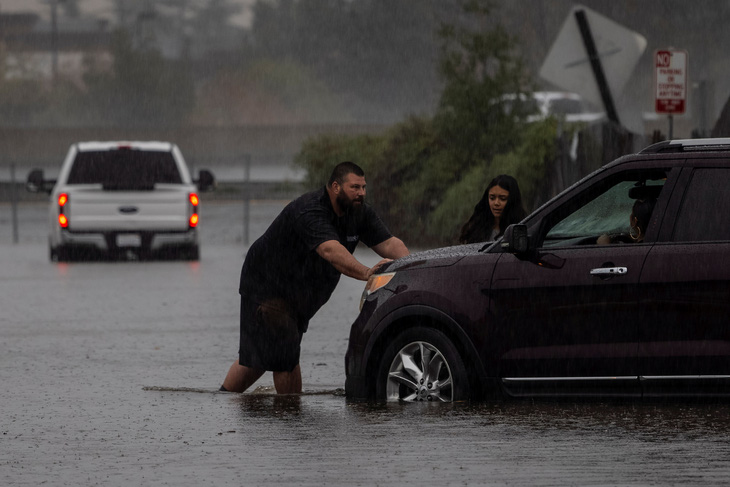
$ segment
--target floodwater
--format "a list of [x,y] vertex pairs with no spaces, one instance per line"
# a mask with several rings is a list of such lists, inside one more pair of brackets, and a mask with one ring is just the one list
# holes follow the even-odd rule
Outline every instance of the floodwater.
[[[0,476],[4,485],[303,485],[721,485],[730,482],[730,404],[529,402],[383,405],[349,402],[343,397],[344,361],[349,325],[356,315],[362,283],[344,277],[330,302],[313,319],[302,346],[304,395],[275,396],[269,373],[245,395],[216,391],[236,355],[238,342],[238,275],[244,252],[241,202],[203,202],[201,213],[201,262],[118,262],[51,264],[47,256],[44,204],[26,203],[20,206],[20,242],[12,244],[9,205],[0,205],[0,411]],[[252,202],[251,239],[259,235],[285,202]],[[360,250],[356,255],[367,263],[377,262],[375,255]]]

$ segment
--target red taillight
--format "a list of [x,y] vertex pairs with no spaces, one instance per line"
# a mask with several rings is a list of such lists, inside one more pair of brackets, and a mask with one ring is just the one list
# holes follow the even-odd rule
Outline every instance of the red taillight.
[[58,198],[59,214],[58,219],[59,225],[63,228],[67,228],[69,224],[68,216],[65,213],[65,207],[70,199],[66,193],[61,193]]
[[189,201],[191,205],[190,211],[189,224],[189,228],[194,228],[198,225],[199,217],[197,211],[197,207],[199,203],[199,199],[197,193],[189,193]]

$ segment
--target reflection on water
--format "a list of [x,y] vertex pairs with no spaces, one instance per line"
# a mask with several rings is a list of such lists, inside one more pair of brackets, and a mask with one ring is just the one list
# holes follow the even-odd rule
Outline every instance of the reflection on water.
[[599,436],[640,435],[650,441],[670,439],[707,439],[716,435],[724,438],[730,431],[730,404],[642,403],[498,402],[475,404],[466,403],[444,404],[425,403],[415,404],[360,404],[350,405],[349,411],[355,413],[360,421],[440,421],[494,430],[502,427],[516,429],[529,435],[552,434],[595,434]]
[[[285,479],[307,482],[336,483],[345,479],[354,484],[404,483],[431,480],[449,484],[562,484],[568,481],[574,484],[682,484],[730,479],[730,406],[721,404],[505,402],[472,404],[468,403],[440,404],[431,403],[383,404],[349,402],[335,395],[287,396],[244,394],[236,398],[240,411],[238,432],[245,435],[257,458],[287,460]],[[261,459],[263,469],[272,465]]]
[[[480,427],[492,427],[503,425],[528,428],[536,432],[542,431],[587,432],[623,431],[667,438],[675,435],[705,437],[715,434],[727,434],[730,430],[730,404],[714,403],[650,402],[590,402],[528,401],[472,403],[468,402],[446,403],[385,403],[345,401],[342,389],[332,391],[287,395],[278,395],[274,393],[253,393],[237,395],[235,400],[240,403],[242,416],[279,418],[288,414],[306,414],[307,409],[315,409],[327,403],[341,419],[366,424],[374,424],[397,421],[404,425],[411,421],[451,421],[457,424],[467,422]],[[323,401],[315,400],[316,396],[325,397]]]
[[299,416],[302,412],[302,396],[297,394],[285,395],[274,394],[241,394],[240,398],[241,408],[244,417],[250,416],[255,417],[277,419],[285,419],[291,416]]

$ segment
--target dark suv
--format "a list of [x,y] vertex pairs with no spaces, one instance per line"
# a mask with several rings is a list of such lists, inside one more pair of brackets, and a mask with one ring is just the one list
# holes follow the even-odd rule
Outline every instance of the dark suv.
[[[352,326],[346,360],[346,393],[349,398],[410,401],[423,400],[448,401],[494,397],[596,396],[601,397],[730,396],[730,154],[730,138],[666,141],[608,164],[562,192],[518,224],[510,226],[501,240],[488,245],[476,244],[420,252],[392,263],[366,285],[360,314]],[[629,220],[635,200],[652,199],[653,209],[642,241],[633,241],[629,231]],[[609,235],[611,243],[601,244]]]

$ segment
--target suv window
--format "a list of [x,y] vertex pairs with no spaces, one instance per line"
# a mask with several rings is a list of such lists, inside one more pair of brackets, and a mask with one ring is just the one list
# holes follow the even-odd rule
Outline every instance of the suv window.
[[730,169],[722,168],[702,168],[694,171],[690,182],[687,187],[675,225],[673,240],[678,242],[683,241],[705,241],[730,240],[730,228],[727,224],[727,217],[730,212],[730,200],[727,196],[728,188],[730,188]]
[[143,151],[131,149],[118,149],[120,150],[79,152],[76,157],[68,178],[67,184],[102,184],[104,189],[135,190],[146,190],[153,189],[155,183],[181,184],[182,182],[176,163],[171,153],[160,151]]
[[559,216],[549,226],[543,243],[543,247],[551,247],[575,245],[594,245],[600,235],[629,235],[629,220],[634,202],[640,198],[657,198],[666,180],[666,171],[655,171],[650,174],[630,173],[623,174],[600,183],[599,187],[593,188],[555,213]]

